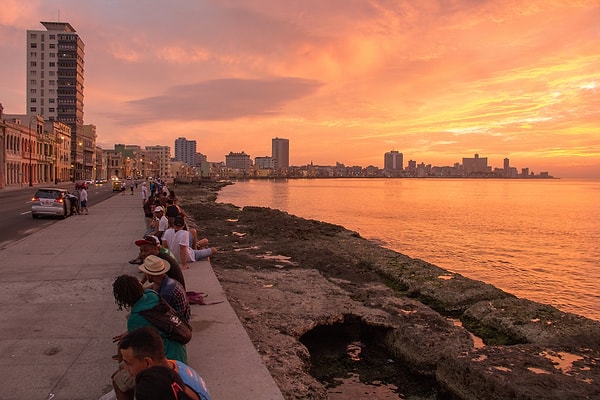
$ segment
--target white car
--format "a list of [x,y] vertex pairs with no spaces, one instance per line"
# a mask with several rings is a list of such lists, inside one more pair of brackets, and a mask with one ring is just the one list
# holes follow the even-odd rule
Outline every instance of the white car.
[[41,216],[58,216],[64,218],[71,214],[71,202],[68,197],[69,193],[66,189],[56,188],[39,188],[32,199],[31,207],[32,217],[35,219]]

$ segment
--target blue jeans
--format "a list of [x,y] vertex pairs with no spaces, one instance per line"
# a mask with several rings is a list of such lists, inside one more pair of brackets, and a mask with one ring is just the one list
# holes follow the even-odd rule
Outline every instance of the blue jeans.
[[205,259],[211,256],[212,252],[211,248],[207,248],[203,249],[199,249],[199,250],[194,249],[192,250],[194,255],[194,260],[197,261]]

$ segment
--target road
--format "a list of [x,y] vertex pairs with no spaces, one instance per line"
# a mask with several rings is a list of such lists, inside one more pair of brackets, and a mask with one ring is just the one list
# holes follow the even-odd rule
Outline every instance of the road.
[[[0,202],[2,206],[0,209],[0,250],[5,248],[10,243],[17,241],[30,234],[57,222],[60,218],[43,218],[33,219],[31,215],[31,199],[38,188],[25,186],[18,189],[0,190]],[[88,190],[88,201],[90,212],[93,212],[93,206],[98,203],[110,197],[114,194],[110,183],[106,183],[101,185],[91,185]],[[73,184],[66,183],[62,183],[57,186],[68,189],[70,191],[74,190]],[[135,194],[140,196],[139,189]],[[72,216],[71,218],[79,218],[79,216]],[[54,187],[52,184],[47,187]]]

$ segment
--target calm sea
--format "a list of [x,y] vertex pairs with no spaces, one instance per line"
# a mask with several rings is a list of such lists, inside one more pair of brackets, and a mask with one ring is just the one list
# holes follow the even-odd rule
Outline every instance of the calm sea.
[[358,232],[364,237],[403,254],[424,260],[467,277],[487,282],[519,297],[553,305],[562,310],[600,320],[600,181],[590,180],[380,179],[314,179],[279,181],[255,180],[238,182],[221,190],[218,201],[239,206],[254,205],[279,209],[301,217],[335,223]]

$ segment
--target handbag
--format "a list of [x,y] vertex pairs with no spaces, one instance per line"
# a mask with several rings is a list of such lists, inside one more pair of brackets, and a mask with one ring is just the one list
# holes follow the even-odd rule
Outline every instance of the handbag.
[[174,309],[160,296],[159,302],[157,305],[149,309],[138,312],[153,325],[165,334],[168,338],[183,344],[187,344],[192,339],[192,329],[190,325],[178,317]]

